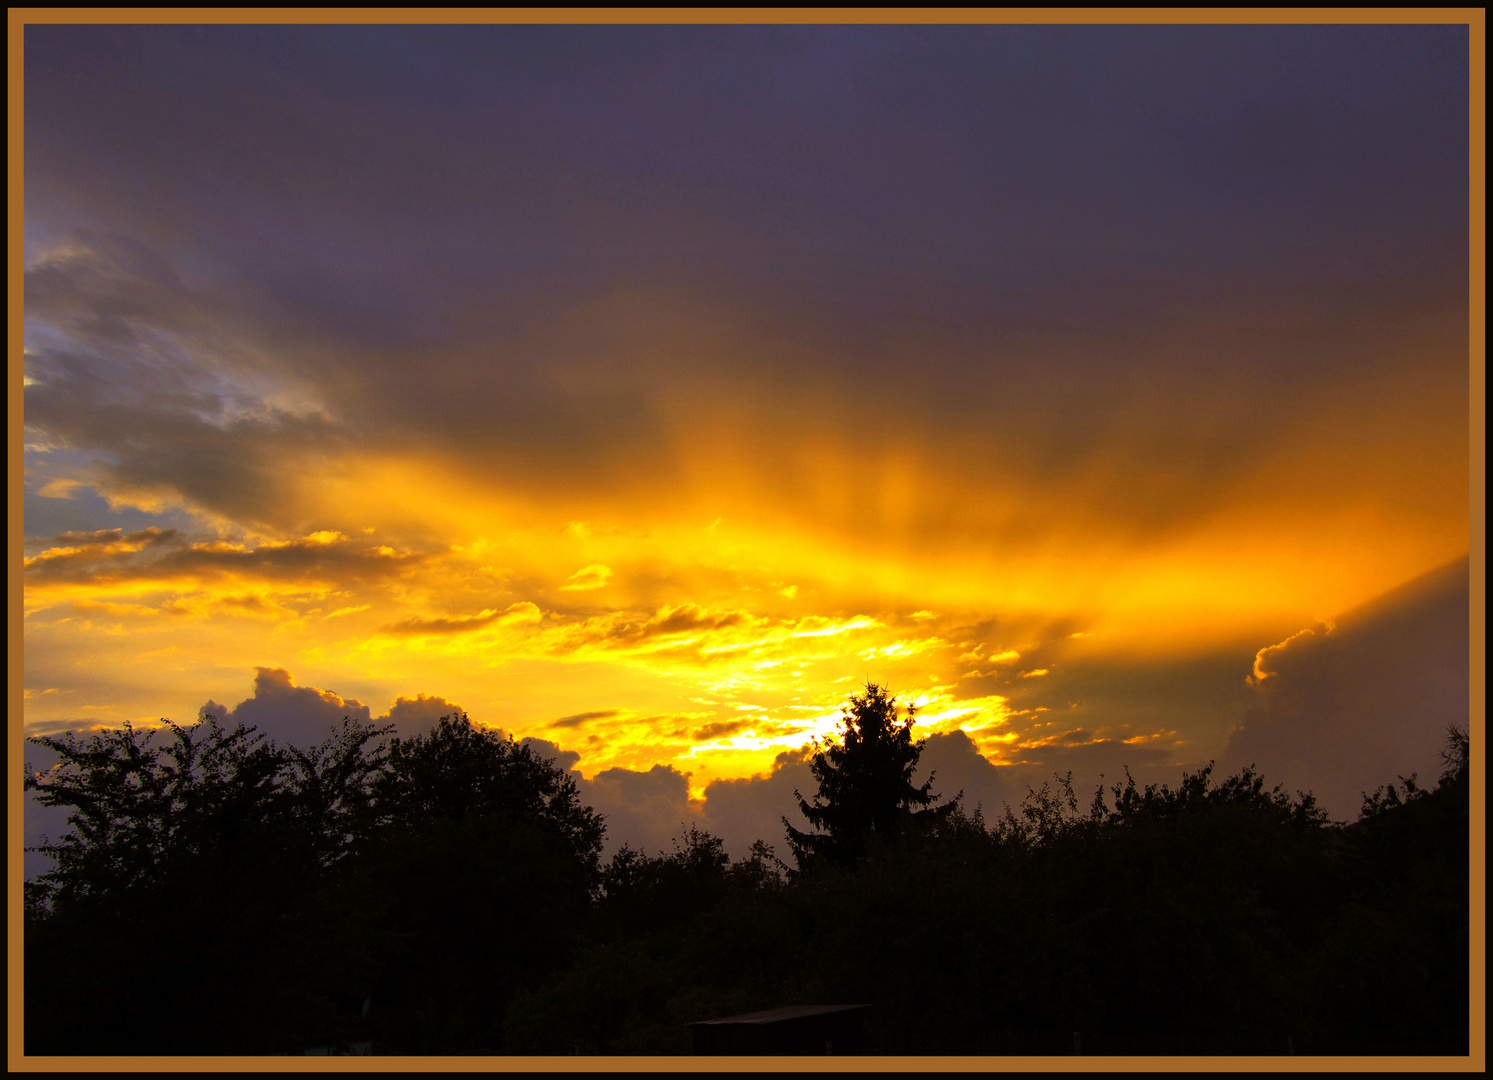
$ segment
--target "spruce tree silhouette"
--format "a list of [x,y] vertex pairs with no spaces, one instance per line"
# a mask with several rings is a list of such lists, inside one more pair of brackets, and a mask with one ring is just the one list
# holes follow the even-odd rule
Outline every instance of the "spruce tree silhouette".
[[[920,787],[912,785],[912,777],[926,741],[911,738],[917,706],[907,706],[903,720],[897,718],[896,700],[884,687],[868,682],[863,694],[851,696],[849,704],[843,708],[841,740],[831,742],[814,755],[810,767],[820,789],[812,805],[795,790],[801,812],[819,832],[800,832],[784,817],[788,841],[801,870],[826,862],[849,864],[866,853],[869,838],[896,839],[914,818],[926,813],[938,796],[931,794],[933,775]],[[957,804],[962,792],[935,812],[945,812]]]

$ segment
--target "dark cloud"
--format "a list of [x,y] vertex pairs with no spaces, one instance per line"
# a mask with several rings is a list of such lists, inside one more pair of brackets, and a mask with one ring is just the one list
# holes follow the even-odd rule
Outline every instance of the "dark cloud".
[[204,321],[191,317],[195,308],[208,302],[205,298],[192,296],[167,258],[140,240],[129,236],[84,228],[75,230],[68,248],[28,267],[25,278],[28,313],[41,318],[52,325],[68,329],[77,338],[108,344],[134,344],[137,338],[130,323],[142,319],[163,327],[184,331]]
[[121,528],[80,531],[68,531],[46,538],[32,538],[27,540],[27,546],[43,545],[50,547],[75,547],[106,551],[122,545],[134,549],[170,543],[177,538],[177,530],[148,528],[127,533]]
[[[76,485],[68,482],[75,474],[87,471],[87,455],[57,450],[42,452],[29,449],[25,453],[24,521],[27,534],[25,542],[28,551],[49,538],[67,533],[87,534],[114,525],[126,532],[137,532],[147,527],[172,528],[189,532],[200,527],[200,522],[178,507],[158,508],[160,512],[148,513],[124,504],[113,506],[93,488],[80,480]],[[61,498],[52,484],[61,479],[67,489]]]
[[729,720],[709,723],[690,733],[692,738],[696,741],[706,741],[734,734],[745,729],[758,727],[761,721],[751,720]]
[[591,720],[609,718],[619,715],[618,709],[583,712],[560,718],[552,722],[549,726],[553,728],[566,727],[574,727],[582,725]]
[[590,620],[564,639],[563,648],[604,642],[624,645],[637,643],[657,637],[731,627],[750,621],[751,615],[741,611],[712,613],[691,602],[675,606],[665,606],[650,616],[642,619],[621,614]]
[[698,819],[689,802],[688,775],[670,766],[656,765],[646,772],[620,768],[602,770],[582,785],[582,798],[607,818],[607,854],[613,852],[624,843],[651,854],[668,849],[670,839],[679,835],[685,824]]
[[284,669],[257,667],[252,696],[229,709],[211,700],[199,708],[199,718],[211,714],[224,726],[239,724],[252,727],[276,742],[304,747],[321,742],[347,718],[367,724],[374,721],[370,708],[355,699],[345,699],[335,693],[314,688],[294,686],[290,671]]
[[382,726],[395,724],[395,735],[406,739],[429,731],[440,717],[465,712],[460,706],[438,696],[397,697],[388,714],[375,717],[368,706],[352,698],[345,699],[332,691],[294,685],[291,673],[286,669],[257,667],[252,695],[232,708],[211,700],[199,707],[198,716],[213,715],[221,725],[230,726],[239,723],[252,727],[278,743],[305,747],[322,742],[346,718]]
[[409,738],[429,733],[441,718],[465,713],[461,707],[439,696],[418,694],[413,698],[397,697],[388,714],[375,719],[378,724],[394,724],[398,737]]
[[229,575],[301,582],[369,581],[408,573],[428,560],[427,554],[392,549],[330,533],[281,542],[264,542],[254,547],[222,541],[193,541],[174,530],[151,528],[131,533],[116,529],[85,534],[69,533],[63,537],[88,537],[82,542],[42,541],[49,546],[25,561],[26,583],[36,585],[73,582],[93,584]]
[[1332,625],[1309,628],[1259,652],[1251,679],[1257,700],[1229,741],[1224,763],[1230,768],[1254,763],[1272,783],[1283,783],[1290,790],[1311,790],[1336,819],[1356,819],[1364,793],[1416,771],[1428,783],[1437,778],[1447,725],[1469,723],[1469,561],[1463,559],[1421,577],[1336,619]]
[[809,769],[810,749],[778,754],[767,776],[730,780],[714,780],[706,786],[703,814],[707,829],[724,839],[726,849],[735,858],[746,857],[752,843],[759,839],[773,845],[779,857],[789,861],[782,818],[786,816],[799,829],[811,828],[799,811],[794,793],[795,789],[811,800],[818,787]]
[[600,494],[625,481],[663,487],[689,473],[665,422],[678,415],[725,414],[754,445],[764,488],[801,502],[813,483],[793,462],[799,434],[812,425],[872,461],[888,421],[940,457],[981,441],[959,464],[1007,486],[1106,471],[1094,510],[1146,534],[1190,520],[1296,426],[1316,421],[1346,379],[1416,351],[1422,384],[1465,389],[1463,330],[1429,348],[1428,325],[1466,327],[1467,28],[1451,26],[1129,27],[41,27],[27,31],[27,234],[57,241],[27,267],[28,425],[99,454],[99,484],[169,492],[229,516],[288,528],[309,512],[284,492],[284,463],[349,447],[442,453],[461,473],[542,493],[560,479]]
[[928,736],[913,782],[919,786],[931,776],[934,783],[931,793],[939,797],[941,803],[950,801],[962,791],[961,804],[969,813],[980,807],[987,822],[997,817],[1008,802],[1019,802],[1022,792],[1013,792],[1005,770],[995,766],[980,753],[974,741],[963,730],[948,733],[938,733]]
[[428,618],[413,617],[390,624],[381,628],[381,633],[401,635],[410,634],[443,634],[458,633],[478,629],[490,624],[500,617],[501,613],[494,610],[489,610],[476,615],[468,616],[452,616]]
[[663,608],[651,619],[641,626],[639,636],[643,638],[689,632],[699,630],[719,629],[741,624],[749,616],[741,612],[731,612],[720,614],[710,614],[694,604],[685,604],[670,608]]
[[[546,740],[530,737],[519,740],[524,745],[530,746],[542,757],[553,762],[563,770],[569,772],[575,772],[575,767],[579,760],[580,755],[574,751],[563,750],[555,743]],[[584,782],[576,771],[577,782]]]
[[689,823],[700,823],[699,807],[689,799],[689,775],[671,766],[657,765],[645,771],[616,767],[604,769],[588,780],[575,768],[580,757],[576,752],[563,750],[555,743],[538,738],[525,738],[522,742],[572,775],[576,781],[581,801],[604,815],[606,823],[604,857],[609,857],[625,844],[650,854],[669,850],[671,842]]
[[67,245],[27,268],[27,428],[60,445],[92,455],[82,478],[103,490],[145,498],[173,497],[246,522],[284,522],[285,494],[281,467],[287,456],[331,449],[341,436],[329,413],[305,395],[307,383],[255,341],[255,331],[223,296],[189,289],[165,256],[136,238],[87,228],[73,232]]
[[1009,752],[1015,763],[1000,768],[1006,786],[1004,795],[1014,810],[1030,791],[1070,776],[1077,795],[1086,805],[1096,787],[1124,783],[1127,772],[1139,783],[1167,783],[1174,787],[1184,773],[1207,763],[1179,761],[1176,748],[1167,741],[1145,741],[1129,742],[1115,738],[1099,738],[1085,741],[1080,737],[1066,734],[1045,745],[1019,748]]
[[[1236,631],[1219,644],[1163,655],[1108,655],[1085,640],[1054,643],[1032,652],[1051,673],[1041,678],[1022,678],[1029,656],[984,678],[962,679],[955,694],[972,697],[993,693],[1004,695],[1012,712],[1011,729],[1022,734],[1021,742],[1000,749],[1000,757],[1031,765],[1040,779],[1071,768],[1086,786],[1097,781],[1099,771],[1112,778],[1125,765],[1154,778],[1180,777],[1182,769],[1200,766],[1221,752],[1224,730],[1241,719],[1254,697],[1239,675],[1258,647],[1258,638],[1238,640]],[[1020,764],[1014,766],[1025,785],[1031,778]]]

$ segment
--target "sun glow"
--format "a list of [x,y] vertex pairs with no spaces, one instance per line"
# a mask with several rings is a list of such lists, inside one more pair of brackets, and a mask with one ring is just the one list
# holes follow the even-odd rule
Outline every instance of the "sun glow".
[[[308,681],[346,682],[345,672],[377,672],[357,680],[366,696],[435,690],[487,721],[575,750],[584,772],[662,761],[686,763],[701,777],[741,777],[770,767],[773,755],[831,735],[848,686],[870,678],[906,692],[934,681],[941,688],[918,694],[920,732],[976,732],[998,761],[1010,687],[1056,680],[1065,655],[1095,648],[1141,655],[1218,638],[1311,604],[1333,610],[1360,598],[1431,550],[1408,546],[1403,564],[1387,562],[1384,548],[1339,558],[1332,574],[1322,574],[1312,552],[1240,533],[1238,522],[1205,523],[1161,548],[1087,539],[1080,555],[1055,532],[1040,543],[992,545],[959,528],[919,529],[910,505],[912,458],[889,465],[881,514],[900,524],[887,535],[837,526],[839,499],[822,506],[749,501],[756,484],[712,488],[664,509],[643,496],[626,515],[607,505],[548,504],[464,483],[458,470],[413,459],[363,459],[288,478],[293,499],[339,510],[299,536],[196,538],[153,531],[77,537],[26,559],[28,648],[39,657],[65,640],[87,644],[98,665],[123,670],[138,647],[181,640],[175,670],[191,670],[190,652],[224,673],[272,660]],[[625,714],[556,730],[553,719],[624,706]],[[738,723],[744,707],[756,710],[750,725]],[[712,723],[738,725],[705,735]]]

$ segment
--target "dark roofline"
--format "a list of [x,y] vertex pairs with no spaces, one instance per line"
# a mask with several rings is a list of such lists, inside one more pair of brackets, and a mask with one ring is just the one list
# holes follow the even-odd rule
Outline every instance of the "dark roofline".
[[857,1011],[871,1008],[870,1004],[824,1005],[786,1007],[732,1016],[728,1017],[694,1022],[688,1026],[721,1025],[764,1025],[811,1016]]

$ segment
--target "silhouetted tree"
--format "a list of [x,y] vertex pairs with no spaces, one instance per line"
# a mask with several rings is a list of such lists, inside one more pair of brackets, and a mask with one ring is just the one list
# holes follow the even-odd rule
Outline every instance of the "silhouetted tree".
[[580,802],[576,780],[525,744],[472,724],[464,713],[442,717],[432,731],[407,740],[395,739],[388,749],[387,767],[380,771],[373,789],[375,814],[383,824],[404,826],[441,821],[457,822],[467,817],[500,817],[509,821],[541,823],[554,831],[591,878],[599,880],[599,859],[605,828],[602,816]]
[[897,719],[896,699],[876,683],[867,683],[864,694],[851,696],[849,704],[842,709],[842,736],[814,754],[809,767],[820,788],[812,805],[795,791],[801,812],[820,832],[799,831],[784,817],[788,841],[800,869],[825,861],[849,863],[864,853],[869,839],[892,840],[901,834],[915,815],[922,813],[939,797],[931,793],[933,776],[919,788],[911,780],[926,741],[911,738],[917,706],[908,706],[903,719]]
[[[384,744],[388,730],[349,722],[318,748],[278,747],[241,725],[226,731],[210,717],[195,726],[36,739],[62,757],[59,765],[39,775],[28,768],[25,786],[45,805],[70,808],[68,835],[38,846],[57,863],[27,889],[27,1047],[34,1053],[264,1053],[331,1041],[371,1024],[377,1047],[420,1053],[493,1051],[500,1046],[503,1003],[565,962],[598,887],[603,820],[579,801],[575,779],[531,750],[458,716],[444,718],[428,735]],[[130,999],[151,1002],[147,1010],[119,1009]]]
[[383,913],[377,947],[384,951],[371,1011],[377,1052],[422,1054],[499,1052],[506,1004],[522,988],[534,986],[569,963],[574,941],[587,919],[600,882],[599,856],[605,828],[601,816],[580,803],[576,779],[532,749],[456,715],[443,717],[430,733],[393,742],[372,790],[378,840],[362,861]]
[[[337,1029],[346,1003],[371,973],[365,963],[369,922],[353,894],[334,887],[331,871],[352,849],[367,820],[370,778],[380,765],[378,750],[367,750],[378,730],[349,722],[323,746],[304,752],[282,750],[242,725],[226,731],[210,717],[197,725],[142,732],[128,726],[83,740],[74,737],[34,739],[59,754],[60,763],[40,775],[28,768],[24,786],[44,805],[70,808],[68,835],[38,846],[56,862],[29,890],[26,982],[28,1051],[85,1053],[252,1052],[283,1048]],[[149,1010],[119,1009],[128,1000],[150,1001]]]

